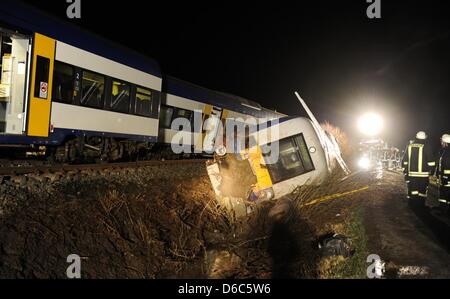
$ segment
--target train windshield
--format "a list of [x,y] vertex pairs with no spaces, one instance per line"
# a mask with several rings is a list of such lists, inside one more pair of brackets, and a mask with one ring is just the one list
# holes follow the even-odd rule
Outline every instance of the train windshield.
[[[278,159],[271,161],[266,153],[264,156],[271,177],[274,184],[281,182],[309,172],[315,169],[304,138],[302,134],[296,136],[283,139],[279,141],[279,154]],[[262,147],[264,153],[270,152],[266,145]]]

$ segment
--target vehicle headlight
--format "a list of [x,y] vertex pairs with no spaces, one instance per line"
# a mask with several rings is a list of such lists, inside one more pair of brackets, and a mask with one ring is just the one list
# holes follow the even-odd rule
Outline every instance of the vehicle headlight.
[[309,148],[310,153],[314,153],[313,154],[317,151],[316,147],[313,146]]
[[358,166],[363,169],[365,170],[369,169],[371,165],[371,161],[366,157],[362,157],[358,162]]

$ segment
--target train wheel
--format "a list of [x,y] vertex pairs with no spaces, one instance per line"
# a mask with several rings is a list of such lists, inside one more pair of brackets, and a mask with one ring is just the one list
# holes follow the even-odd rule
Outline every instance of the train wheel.
[[49,147],[48,149],[47,147],[47,154],[46,159],[47,163],[51,164],[52,165],[57,164],[58,162],[56,158],[56,156],[57,148],[53,147]]

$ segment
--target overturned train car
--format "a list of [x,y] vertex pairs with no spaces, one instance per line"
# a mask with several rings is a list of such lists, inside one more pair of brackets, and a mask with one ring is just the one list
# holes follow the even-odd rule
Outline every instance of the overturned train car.
[[227,148],[227,154],[217,155],[214,162],[207,166],[209,176],[217,197],[222,204],[242,215],[247,214],[247,207],[246,203],[278,199],[291,193],[299,186],[307,184],[321,184],[339,165],[337,159],[340,155],[339,148],[334,138],[315,125],[311,120],[301,117],[285,117],[256,127],[253,133],[249,135],[243,150],[234,151]]

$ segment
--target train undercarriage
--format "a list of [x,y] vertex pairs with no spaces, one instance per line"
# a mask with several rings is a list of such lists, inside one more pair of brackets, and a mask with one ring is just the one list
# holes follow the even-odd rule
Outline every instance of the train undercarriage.
[[185,154],[177,155],[172,152],[170,145],[150,142],[139,142],[125,139],[111,138],[95,136],[85,136],[81,137],[74,137],[68,140],[64,143],[58,146],[28,145],[0,145],[0,159],[19,160],[26,159],[45,160],[52,164],[64,163],[69,164],[94,163],[123,162],[154,160],[170,160],[196,158],[202,157],[202,154]]
[[151,158],[150,155],[153,145],[152,143],[131,141],[112,138],[96,137],[79,137],[68,141],[64,144],[56,147],[49,147],[45,148],[45,155],[50,161],[60,163],[98,162],[108,162],[124,160],[146,160]]
[[131,140],[106,137],[88,136],[70,138],[62,144],[57,146],[51,145],[27,144],[0,144],[0,160],[39,160],[46,161],[52,164],[62,163],[69,164],[95,163],[124,162],[154,160],[172,160],[193,158],[197,158],[204,155],[200,154],[174,154],[169,144],[165,144],[150,142],[140,142]]

